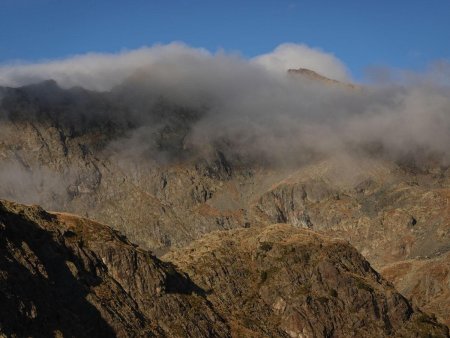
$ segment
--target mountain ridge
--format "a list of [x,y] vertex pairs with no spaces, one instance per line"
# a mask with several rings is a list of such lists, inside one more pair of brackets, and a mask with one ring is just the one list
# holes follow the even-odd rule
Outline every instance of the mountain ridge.
[[[234,306],[241,307],[238,294],[231,298],[226,290],[197,283],[200,279],[209,279],[208,274],[197,275],[192,279],[169,263],[162,262],[150,253],[133,245],[117,232],[104,225],[65,213],[48,213],[38,206],[26,206],[0,200],[0,296],[9,306],[1,306],[0,332],[9,336],[89,336],[224,337],[238,337],[243,332],[255,337],[271,334],[288,337],[313,336],[316,330],[299,317],[278,321],[284,305],[277,300],[270,308],[248,293],[249,307],[268,318],[268,322],[262,323],[249,312],[243,317],[232,310]],[[217,280],[220,287],[222,276],[230,276],[235,282],[225,281],[228,289],[233,285],[251,285],[254,281],[252,275],[234,274],[235,265],[227,266],[220,262],[224,251],[227,259],[247,262],[249,253],[267,255],[279,253],[310,269],[329,273],[326,283],[340,280],[339,274],[351,274],[353,282],[336,283],[334,292],[329,292],[319,279],[314,282],[314,299],[305,303],[307,322],[318,316],[315,306],[326,301],[315,294],[321,292],[343,311],[350,311],[360,298],[390,299],[381,311],[394,321],[388,325],[385,319],[376,314],[365,313],[365,326],[359,326],[358,332],[364,337],[372,334],[368,327],[378,328],[380,336],[417,337],[424,333],[432,333],[438,337],[448,337],[448,328],[413,307],[378,275],[362,257],[347,244],[304,230],[285,225],[273,225],[261,230],[246,229],[214,233],[202,239],[201,244],[208,243],[219,250],[214,255],[219,261],[201,259],[195,267],[208,266],[215,271],[222,271]],[[344,316],[333,326],[327,325],[323,332],[333,336],[349,335],[352,325],[349,316]],[[301,304],[304,297],[308,297],[305,280],[285,291]],[[263,298],[274,294],[279,287],[270,281],[277,276],[267,274],[260,287]],[[230,250],[229,243],[234,241],[238,247],[250,245],[250,251]],[[378,284],[376,292],[364,284],[367,278]],[[186,265],[179,258],[187,255],[174,254],[173,259],[181,267]],[[304,274],[298,266],[286,267],[293,274]],[[223,299],[236,303],[230,308],[221,306]],[[334,319],[322,313],[322,322],[331,323]],[[333,273],[333,265],[339,270],[341,265],[349,272]],[[195,245],[196,250],[210,250],[210,246]],[[245,269],[246,264],[240,264],[238,269]],[[261,248],[254,252],[254,244]],[[272,264],[280,264],[271,258]],[[351,298],[348,290],[354,290]],[[218,236],[219,242],[213,239]]]

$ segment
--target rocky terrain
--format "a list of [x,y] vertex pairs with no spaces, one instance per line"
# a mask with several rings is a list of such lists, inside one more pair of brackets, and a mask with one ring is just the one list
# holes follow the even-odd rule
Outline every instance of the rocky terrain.
[[[204,290],[214,288],[213,284],[207,286],[192,270],[196,255],[189,261],[181,262],[176,253],[201,243],[203,236],[217,230],[237,229],[233,236],[255,236],[269,225],[282,223],[315,231],[322,235],[348,240],[385,277],[416,306],[436,315],[440,321],[450,325],[450,282],[448,272],[448,254],[450,250],[450,169],[432,156],[411,160],[407,157],[402,161],[384,156],[376,151],[361,154],[339,153],[329,156],[312,156],[308,162],[285,165],[273,165],[232,153],[233,145],[227,140],[198,149],[191,146],[188,135],[206,111],[172,103],[161,97],[148,103],[146,94],[124,85],[104,93],[90,91],[80,88],[62,89],[53,81],[18,88],[0,88],[0,197],[29,204],[35,203],[55,212],[70,212],[106,224],[126,235],[132,243],[159,256],[168,257],[185,270],[198,287]],[[292,324],[280,324],[276,329],[262,328],[250,320],[249,325],[236,322],[221,309],[227,306],[220,300],[208,295],[207,304],[214,303],[211,315],[229,322],[231,332],[266,333],[280,334]],[[294,76],[305,76],[310,80],[335,86],[335,82],[303,70],[289,72]],[[329,333],[332,328],[346,330],[357,329],[339,321],[323,324],[322,329]],[[146,111],[145,123],[151,127],[139,132],[142,122],[131,107]],[[148,332],[169,334],[163,324],[149,324]],[[275,321],[281,323],[283,316],[300,316],[294,309],[298,304],[293,301],[286,315],[279,315]],[[316,316],[294,328],[316,326],[311,323],[324,321]],[[381,334],[387,334],[389,327],[373,324]],[[254,271],[244,272],[258,277],[262,268],[256,266]],[[256,286],[243,284],[242,294]],[[329,308],[335,311],[343,304],[332,303]],[[204,334],[210,328],[198,327],[200,334]],[[338,85],[343,91],[354,87]],[[227,332],[223,327],[217,327],[217,332]],[[227,275],[217,283],[225,283]],[[270,304],[274,299],[264,298]],[[214,235],[207,240],[214,242]]]
[[164,263],[149,252],[138,248],[117,232],[104,225],[68,214],[47,212],[36,206],[31,207],[0,200],[0,291],[1,305],[0,334],[15,337],[31,336],[120,337],[153,336],[162,337],[262,337],[269,336],[292,337],[375,337],[393,336],[400,337],[448,337],[448,328],[414,307],[377,273],[357,251],[346,243],[284,224],[278,224],[267,227],[215,232],[181,250],[166,255],[164,259],[178,264]]
[[383,275],[394,283],[401,292],[414,300],[416,304],[426,311],[434,313],[439,317],[444,318],[448,324],[448,310],[450,307],[450,299],[448,287],[449,273],[449,253],[434,258],[420,259],[414,259],[397,262],[383,267],[381,271]]
[[184,337],[229,337],[228,326],[206,300],[204,292],[187,277],[172,266],[159,260],[149,252],[138,249],[117,232],[101,224],[67,214],[51,214],[38,207],[29,207],[0,201],[0,248],[1,252],[0,271],[0,287],[1,307],[0,333],[8,336],[74,337],[97,336],[101,337],[116,336],[123,337],[150,336]]
[[[339,185],[333,184],[335,171],[340,165],[334,161],[326,161],[319,164],[305,168],[275,186],[258,200],[255,207],[261,217],[274,221],[280,221],[317,230],[332,236],[349,240],[376,268],[381,270],[403,293],[441,318],[445,322],[450,323],[450,313],[448,305],[449,282],[448,267],[450,212],[449,202],[450,186],[449,181],[450,173],[448,169],[440,168],[421,170],[395,166],[390,163],[375,161],[361,162],[349,170],[351,180],[339,179]],[[433,279],[431,283],[424,281],[424,276]]]

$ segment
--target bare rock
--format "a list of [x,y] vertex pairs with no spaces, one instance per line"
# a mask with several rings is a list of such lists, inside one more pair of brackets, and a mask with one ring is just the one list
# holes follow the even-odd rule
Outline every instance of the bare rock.
[[208,291],[208,299],[230,324],[234,336],[273,337],[419,337],[430,334],[444,337],[448,335],[448,329],[414,307],[371,267],[369,263],[348,243],[284,224],[277,224],[262,228],[243,229],[212,233],[182,249],[171,251],[163,259],[174,263],[186,272],[200,286]]

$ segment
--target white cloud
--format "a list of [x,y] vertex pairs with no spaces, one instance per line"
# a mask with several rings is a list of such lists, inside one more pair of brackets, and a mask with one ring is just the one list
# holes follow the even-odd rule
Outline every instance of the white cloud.
[[181,43],[172,43],[167,45],[158,45],[151,47],[144,47],[139,49],[112,54],[100,53],[90,53],[71,57],[64,59],[39,62],[30,64],[8,65],[0,66],[0,85],[15,87],[50,79],[57,81],[60,86],[65,87],[81,86],[88,89],[95,90],[108,90],[122,82],[140,68],[168,58],[206,55],[210,54],[205,49],[195,49],[187,46]]
[[[172,43],[167,45],[156,45],[152,47],[145,47],[135,50],[109,54],[105,53],[90,53],[57,60],[44,61],[35,63],[0,66],[0,85],[16,87],[49,79],[55,79],[61,87],[81,86],[93,90],[108,90],[122,82],[141,68],[151,69],[150,66],[162,62],[170,63],[170,61],[197,58],[204,59],[210,57],[226,59],[228,55],[221,53],[214,55],[204,49],[193,48],[181,43]],[[348,72],[342,62],[332,55],[301,45],[287,43],[279,46],[272,52],[256,57],[251,60],[240,60],[262,66],[267,70],[285,74],[289,68],[308,68],[328,77],[340,80],[348,80]]]
[[307,46],[302,44],[285,43],[280,45],[272,52],[254,58],[253,61],[271,71],[280,72],[284,72],[289,69],[307,68],[327,77],[338,80],[345,81],[349,81],[349,75],[346,67],[340,60],[333,55]]

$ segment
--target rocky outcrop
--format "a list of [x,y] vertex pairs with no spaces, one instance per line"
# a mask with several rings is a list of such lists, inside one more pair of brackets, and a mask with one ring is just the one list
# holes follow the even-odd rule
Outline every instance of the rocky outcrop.
[[384,276],[393,282],[401,293],[413,300],[413,302],[424,310],[442,320],[443,323],[450,325],[450,253],[435,257],[431,257],[420,259],[414,259],[397,262],[383,267],[381,271]]
[[[446,167],[421,170],[393,165],[392,163],[372,160],[366,163],[362,160],[350,161],[351,167],[330,160],[303,168],[273,186],[256,201],[253,207],[254,213],[262,223],[285,222],[295,226],[309,228],[339,238],[345,238],[353,245],[402,292],[422,307],[435,314],[443,321],[449,324],[450,312],[448,305],[449,286],[447,277],[450,236],[450,171]],[[349,177],[335,176],[347,172]]]
[[346,83],[332,79],[326,77],[316,72],[309,69],[303,68],[299,68],[297,69],[288,69],[288,74],[292,76],[300,76],[316,82],[318,81],[326,84],[338,86],[341,86],[348,89],[360,89],[362,88],[350,83]]
[[[450,237],[450,206],[448,202],[450,194],[450,171],[446,168],[423,172],[411,172],[391,163],[384,161],[358,159],[351,161],[352,168],[331,159],[301,169],[273,186],[260,197],[254,205],[254,212],[265,222],[271,223],[279,221],[324,232],[330,235],[348,239],[359,250],[377,267],[411,258],[432,257],[446,253],[449,249]],[[335,176],[350,170],[348,178]]]
[[154,336],[163,337],[230,337],[228,326],[207,301],[204,291],[170,264],[162,262],[148,252],[138,249],[117,232],[106,226],[68,214],[51,214],[38,207],[28,207],[0,200],[0,335],[24,337],[25,336],[118,337]]
[[174,263],[188,274],[200,286],[207,291],[207,298],[230,324],[234,337],[381,337],[394,336],[401,337],[448,336],[447,328],[415,308],[372,268],[368,262],[353,248],[345,242],[322,236],[308,230],[301,230],[285,224],[278,224],[263,228],[251,228],[212,233],[182,249],[165,254],[164,259]]

